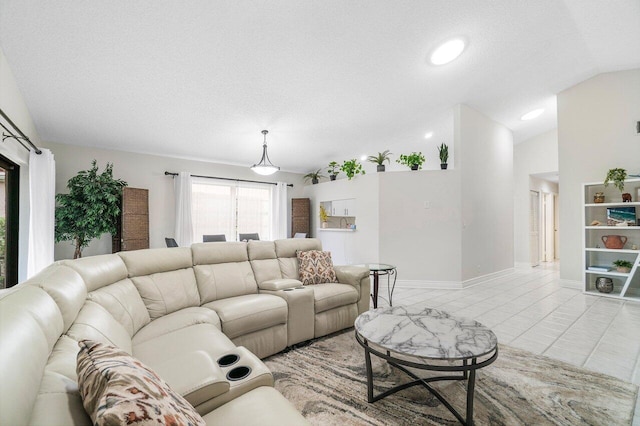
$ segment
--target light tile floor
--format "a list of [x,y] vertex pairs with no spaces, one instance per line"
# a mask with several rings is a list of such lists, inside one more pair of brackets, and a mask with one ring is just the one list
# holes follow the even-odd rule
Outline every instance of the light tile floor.
[[[490,327],[497,335],[499,342],[526,350],[640,385],[640,303],[618,300],[583,294],[579,289],[561,287],[557,263],[525,270],[517,270],[512,274],[487,281],[469,288],[453,290],[396,288],[393,299],[395,305],[423,304],[474,319]],[[639,395],[633,425],[640,426],[640,399]],[[386,280],[381,279],[380,294],[386,294]],[[379,306],[389,305],[381,300]]]

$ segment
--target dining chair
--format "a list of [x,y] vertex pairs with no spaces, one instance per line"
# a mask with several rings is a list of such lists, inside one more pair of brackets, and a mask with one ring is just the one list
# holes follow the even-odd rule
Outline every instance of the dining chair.
[[165,238],[165,242],[167,247],[172,248],[179,247],[179,246],[174,238]]
[[203,235],[203,242],[217,242],[226,241],[226,235],[224,234],[213,234],[211,235]]
[[260,240],[259,235],[258,233],[240,233],[239,236],[239,241],[259,240]]
[[307,238],[307,233],[295,233],[293,238]]

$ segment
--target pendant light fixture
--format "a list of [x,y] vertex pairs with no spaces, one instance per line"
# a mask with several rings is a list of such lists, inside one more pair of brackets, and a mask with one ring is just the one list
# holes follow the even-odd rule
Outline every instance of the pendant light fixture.
[[251,168],[255,173],[262,175],[270,175],[280,170],[280,167],[273,165],[270,160],[268,156],[267,149],[266,135],[268,134],[268,130],[262,130],[262,134],[264,135],[263,150],[261,159],[258,164],[254,164]]

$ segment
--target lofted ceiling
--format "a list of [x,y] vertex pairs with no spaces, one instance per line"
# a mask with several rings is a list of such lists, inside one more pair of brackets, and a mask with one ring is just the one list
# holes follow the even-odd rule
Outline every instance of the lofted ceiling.
[[[42,140],[243,165],[259,161],[263,129],[268,129],[269,155],[274,163],[289,171],[305,172],[338,161],[388,149],[396,153],[420,150],[435,158],[437,143],[451,143],[450,108],[462,102],[512,129],[516,143],[556,127],[555,94],[598,73],[640,67],[640,0],[435,1],[431,0],[380,1],[310,0],[253,1],[81,0],[0,0],[0,43]],[[469,46],[455,62],[439,67],[428,64],[429,53],[441,42],[455,36],[466,37]],[[539,118],[524,123],[519,116],[539,106],[547,110]],[[432,140],[423,139],[428,131],[435,132]]]

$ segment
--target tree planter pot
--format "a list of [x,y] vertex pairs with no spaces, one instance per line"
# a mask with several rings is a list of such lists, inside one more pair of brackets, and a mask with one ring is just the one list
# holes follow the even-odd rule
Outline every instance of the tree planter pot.
[[412,171],[415,171],[419,169],[419,165],[412,165],[411,168]]
[[446,163],[441,163],[441,165],[440,165],[442,170],[446,170],[448,166],[448,164]]
[[377,172],[385,172],[385,165],[377,165]]
[[337,177],[337,175],[330,175],[330,179],[331,181],[335,181]]

